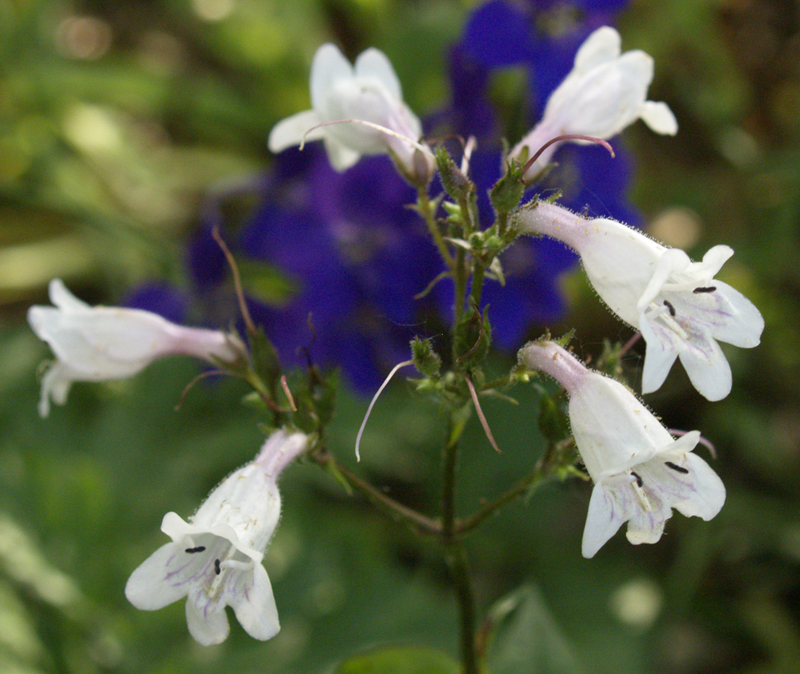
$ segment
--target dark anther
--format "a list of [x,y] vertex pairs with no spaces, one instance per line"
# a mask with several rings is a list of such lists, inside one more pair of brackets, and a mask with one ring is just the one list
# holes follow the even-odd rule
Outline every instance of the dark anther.
[[676,315],[676,312],[674,307],[669,301],[665,300],[664,299],[664,304],[668,309],[670,314],[673,319]]
[[711,293],[715,291],[716,291],[717,287],[698,287],[693,290],[693,293],[697,294],[702,293]]
[[631,475],[635,477],[637,484],[638,487],[641,488],[643,487],[643,481],[641,477],[635,472],[631,471]]
[[214,563],[214,567],[216,575],[219,575],[221,572],[220,565],[220,561],[219,559],[215,559]]
[[675,471],[684,474],[688,474],[689,470],[686,468],[677,465],[671,462],[667,461],[665,463],[666,466]]
[[184,551],[191,554],[195,553],[199,553],[205,551],[205,546],[196,546],[198,547],[188,548]]

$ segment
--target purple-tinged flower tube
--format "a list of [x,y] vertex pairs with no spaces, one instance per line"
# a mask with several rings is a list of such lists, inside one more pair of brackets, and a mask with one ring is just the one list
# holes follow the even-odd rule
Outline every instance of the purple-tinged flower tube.
[[692,452],[700,438],[700,431],[690,431],[676,440],[637,397],[619,382],[587,368],[570,353],[553,342],[544,341],[527,344],[520,352],[520,360],[526,367],[546,372],[565,388],[569,396],[569,418],[576,445],[587,470],[594,483],[582,543],[582,555],[590,559],[628,521],[627,539],[633,544],[654,543],[661,538],[666,521],[671,517],[673,508],[686,516],[698,516],[707,521],[716,516],[723,506],[726,495],[724,485],[708,464]]
[[218,331],[179,326],[150,311],[113,307],[91,307],[71,294],[60,279],[53,279],[49,286],[49,296],[55,307],[33,306],[28,310],[28,321],[37,336],[50,346],[57,358],[43,376],[39,412],[42,417],[49,415],[50,399],[57,404],[64,404],[73,381],[102,381],[126,378],[137,374],[157,358],[173,355],[187,355],[213,362],[217,360],[233,362],[242,356],[244,347],[235,335]]
[[738,291],[714,277],[733,252],[729,246],[717,245],[708,251],[701,262],[693,262],[683,250],[668,248],[636,230],[616,221],[602,218],[586,219],[554,204],[539,202],[519,212],[517,222],[522,232],[543,234],[562,241],[579,253],[586,274],[600,297],[619,318],[642,332],[647,344],[642,383],[643,393],[653,392],[662,385],[676,359],[680,359],[694,387],[708,400],[715,401],[725,397],[731,392],[732,378],[729,364],[717,342],[721,341],[745,348],[757,347],[765,323],[758,309]]

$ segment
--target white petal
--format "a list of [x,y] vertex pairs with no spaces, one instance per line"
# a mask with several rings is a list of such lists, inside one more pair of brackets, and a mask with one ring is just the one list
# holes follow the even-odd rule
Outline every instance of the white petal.
[[[686,463],[682,465],[689,470],[693,479],[692,484],[682,491],[683,497],[672,504],[674,508],[686,516],[697,516],[708,522],[719,513],[726,499],[726,491],[724,485],[719,477],[703,459],[693,454],[687,454]],[[680,473],[675,478],[680,479]]]
[[57,405],[65,405],[69,390],[73,381],[76,380],[75,373],[62,363],[57,361],[49,367],[42,379],[40,400],[38,410],[41,417],[44,418],[48,416],[50,407],[49,403],[51,398]]
[[331,164],[337,171],[342,172],[357,163],[361,156],[360,153],[351,149],[330,136],[325,136],[325,145],[329,160]]
[[207,646],[222,643],[227,637],[230,630],[229,623],[223,605],[208,603],[202,612],[190,598],[186,603],[186,616],[188,629],[193,638],[202,645]]
[[[630,518],[632,508],[636,508],[631,497],[618,502],[616,491],[607,490],[602,482],[598,482],[593,489],[588,510],[582,543],[582,555],[586,558],[592,558],[606,542],[618,531],[622,524]],[[630,489],[618,490],[623,493],[629,493]]]
[[711,330],[713,336],[718,340],[743,348],[751,348],[758,345],[764,328],[764,320],[760,312],[752,302],[739,292],[724,282],[714,280],[713,285],[716,289],[715,294],[719,295],[726,300],[732,311],[732,317],[727,321],[713,326]]
[[676,135],[678,128],[678,124],[676,118],[667,104],[663,102],[646,101],[641,105],[639,116],[654,132],[664,135]]
[[639,322],[639,327],[647,345],[642,377],[642,394],[654,392],[659,389],[664,382],[678,355],[677,351],[669,337],[665,335],[663,341],[659,335],[665,330],[654,327],[643,315]]
[[308,110],[296,114],[282,120],[275,125],[269,134],[268,143],[269,150],[275,154],[289,147],[300,145],[303,141],[310,142],[322,139],[325,134],[323,127],[308,131],[320,123],[320,118],[314,110]]
[[353,77],[353,70],[351,65],[341,52],[337,46],[331,43],[326,43],[319,47],[312,62],[310,78],[310,89],[312,106],[322,119],[326,119],[325,110],[327,106],[327,99],[331,90],[337,81],[343,79],[349,79]]
[[238,588],[235,594],[231,593],[227,600],[232,607],[238,620],[247,633],[254,638],[261,640],[267,640],[273,637],[279,632],[280,628],[277,609],[271,585],[266,571],[260,564],[256,564],[251,574],[247,574],[250,583],[248,587]]
[[713,278],[720,270],[724,264],[734,253],[733,249],[726,245],[716,245],[706,252],[701,263],[697,264],[697,271],[702,270],[702,274],[707,275],[708,278]]
[[726,397],[732,389],[732,376],[730,366],[724,354],[715,340],[710,337],[702,343],[695,340],[687,343],[687,348],[680,353],[679,357],[695,389],[709,401],[717,401]]
[[[690,259],[686,253],[679,249],[666,249],[657,261],[653,274],[645,290],[637,304],[637,308],[640,312],[646,309],[651,302],[656,298],[672,275],[680,272],[687,268],[691,263]],[[616,263],[622,263],[622,259],[618,259]]]
[[60,309],[68,311],[79,311],[92,308],[90,306],[73,295],[66,287],[60,279],[56,278],[51,280],[48,287],[49,295],[51,302]]
[[584,42],[577,52],[575,59],[575,69],[581,72],[586,72],[598,65],[611,61],[618,57],[621,52],[621,38],[619,34],[613,27],[603,26],[592,33]]
[[137,608],[143,610],[157,610],[174,602],[187,595],[189,589],[187,581],[191,578],[190,568],[192,564],[191,555],[186,555],[181,544],[169,543],[161,547],[148,558],[132,573],[125,587],[125,596]]
[[360,54],[357,58],[354,65],[355,76],[359,78],[364,77],[373,77],[379,80],[386,88],[392,97],[398,101],[402,101],[402,90],[400,82],[390,61],[383,52],[375,48],[369,48]]

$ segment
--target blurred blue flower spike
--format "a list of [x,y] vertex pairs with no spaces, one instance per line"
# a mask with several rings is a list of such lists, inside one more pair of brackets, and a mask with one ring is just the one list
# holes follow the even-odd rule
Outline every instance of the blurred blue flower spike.
[[[340,365],[348,381],[357,389],[368,393],[380,383],[383,372],[408,355],[408,343],[415,333],[429,331],[417,322],[432,313],[431,301],[413,299],[443,268],[415,213],[406,207],[416,196],[385,157],[366,157],[349,170],[340,173],[332,169],[323,150],[310,146],[302,151],[291,149],[277,155],[275,169],[263,190],[260,204],[232,242],[235,255],[272,266],[285,276],[291,289],[286,302],[270,304],[250,297],[249,306],[255,322],[262,324],[285,362],[303,364],[307,353],[317,365]],[[207,270],[199,269],[198,283],[202,285]],[[208,236],[201,230],[199,240]]]
[[[277,155],[273,171],[260,185],[261,204],[238,231],[225,233],[236,256],[273,267],[285,276],[291,289],[285,301],[273,304],[250,296],[249,305],[255,321],[261,323],[285,362],[304,363],[307,355],[323,367],[337,363],[356,390],[372,391],[392,365],[407,357],[408,342],[414,334],[432,335],[452,320],[452,287],[446,283],[437,285],[427,298],[414,299],[444,268],[416,214],[408,208],[417,198],[386,157],[366,157],[343,173],[333,169],[321,148],[308,145],[303,151],[288,149]],[[492,210],[486,193],[501,175],[501,123],[487,93],[492,71],[513,65],[527,69],[533,125],[551,92],[571,69],[577,48],[593,29],[612,20],[626,2],[568,2],[546,1],[519,3],[493,0],[477,8],[467,21],[462,40],[451,49],[449,73],[453,97],[448,107],[429,119],[426,128],[479,139],[470,162],[471,176],[478,187],[479,210],[489,227]],[[488,283],[482,302],[491,305],[495,344],[511,351],[521,345],[531,324],[557,320],[566,308],[557,283],[561,274],[573,267],[577,258],[561,244],[546,239],[521,242],[502,259],[507,286],[501,293],[499,283]],[[613,161],[602,147],[561,148],[556,157],[560,164],[551,175],[564,190],[563,204],[637,225],[640,220],[625,198],[631,162],[619,149]],[[205,208],[204,224],[189,248],[188,263],[197,288],[209,297],[227,276],[224,258],[210,235],[214,224],[226,231],[220,203],[226,196],[220,195]]]

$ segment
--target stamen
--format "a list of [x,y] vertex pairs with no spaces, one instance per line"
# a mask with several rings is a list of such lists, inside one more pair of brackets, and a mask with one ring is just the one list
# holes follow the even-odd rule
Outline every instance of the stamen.
[[688,474],[690,471],[686,468],[677,465],[667,460],[665,463],[666,466],[675,471],[684,474]]
[[360,461],[360,453],[359,451],[361,439],[368,419],[371,413],[372,409],[378,398],[384,389],[397,371],[401,368],[409,365],[413,365],[413,360],[409,360],[398,364],[392,369],[376,393],[371,401],[356,438],[355,449],[357,460]]
[[221,571],[220,564],[220,560],[215,558],[214,563],[215,574],[220,576]]
[[676,311],[674,307],[668,300],[664,300],[664,305],[668,308],[670,315],[673,319],[676,315]]
[[188,548],[184,551],[190,554],[199,553],[205,551],[206,547],[204,546],[196,546],[198,547]]
[[320,123],[309,128],[303,135],[299,149],[302,151],[305,145],[307,135],[318,128],[335,125],[349,123],[360,124],[379,131],[387,135],[395,137],[408,143],[425,154],[434,159],[435,157],[430,149],[425,145],[388,128],[365,120],[355,119],[339,119]]
[[631,470],[631,474],[636,480],[637,486],[640,488],[644,487],[643,486],[643,481],[641,477],[635,472]]
[[694,288],[693,293],[697,294],[702,293],[710,293],[714,292],[718,288],[714,287],[696,287],[698,288]]

